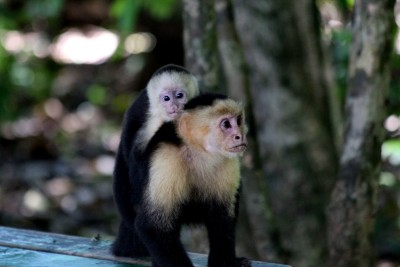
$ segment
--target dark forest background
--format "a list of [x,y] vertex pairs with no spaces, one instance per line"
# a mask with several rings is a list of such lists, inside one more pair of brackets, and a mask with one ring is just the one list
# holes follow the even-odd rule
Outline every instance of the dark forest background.
[[[111,189],[114,158],[118,146],[123,114],[157,68],[170,63],[184,65],[198,77],[202,90],[224,92],[246,104],[250,146],[243,158],[243,194],[238,230],[238,254],[255,259],[290,264],[294,266],[371,266],[390,267],[400,265],[400,102],[400,45],[397,33],[399,10],[394,0],[271,0],[267,1],[223,0],[133,0],[44,0],[40,1],[0,0],[0,225],[93,237],[100,234],[101,238],[111,240],[116,232],[118,220]],[[204,231],[187,229],[182,238],[189,250],[206,253],[207,247]]]

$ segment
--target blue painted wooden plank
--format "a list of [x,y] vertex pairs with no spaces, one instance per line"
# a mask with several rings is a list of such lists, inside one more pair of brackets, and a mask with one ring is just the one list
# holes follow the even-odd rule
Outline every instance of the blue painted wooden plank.
[[110,241],[92,239],[88,238],[43,232],[20,229],[5,227],[0,227],[0,245],[2,246],[33,250],[45,252],[49,252],[69,255],[108,260],[138,264],[145,266],[150,266],[149,261],[140,259],[122,258],[115,258],[110,252]]
[[[89,260],[88,258],[113,261],[116,263],[127,263],[136,264],[130,266],[151,266],[149,259],[137,259],[118,257],[114,257],[110,252],[111,241],[94,239],[43,232],[5,227],[0,227],[0,246],[11,248],[27,250],[27,254],[29,251],[44,252],[49,252],[55,254],[60,254],[83,257],[85,260]],[[207,267],[207,255],[195,253],[188,253],[195,267]],[[252,261],[252,267],[290,267],[286,265],[276,264],[254,261]]]
[[116,262],[114,261],[89,258],[60,254],[30,250],[6,247],[0,246],[0,266],[3,267],[71,267],[139,267],[143,267],[144,265],[133,264]]

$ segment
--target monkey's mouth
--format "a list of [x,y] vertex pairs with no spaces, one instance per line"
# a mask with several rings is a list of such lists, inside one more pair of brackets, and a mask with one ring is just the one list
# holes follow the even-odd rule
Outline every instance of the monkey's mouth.
[[182,112],[172,112],[168,113],[168,116],[173,119],[177,118]]
[[229,149],[231,151],[229,152],[240,153],[246,150],[247,146],[248,145],[244,143],[236,146],[234,146]]

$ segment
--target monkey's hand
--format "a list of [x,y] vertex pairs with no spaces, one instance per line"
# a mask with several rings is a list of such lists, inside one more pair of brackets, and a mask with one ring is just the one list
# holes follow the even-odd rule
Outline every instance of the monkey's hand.
[[237,259],[236,257],[236,262],[235,267],[251,267],[251,263],[250,260],[244,257],[238,257]]

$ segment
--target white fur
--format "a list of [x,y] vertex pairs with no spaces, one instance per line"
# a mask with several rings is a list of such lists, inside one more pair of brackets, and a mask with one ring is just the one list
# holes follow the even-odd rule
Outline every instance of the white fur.
[[153,137],[155,133],[160,127],[164,121],[161,117],[149,114],[148,117],[147,122],[139,129],[137,137],[136,142],[141,150],[144,150],[146,147],[151,138]]
[[198,84],[197,80],[193,75],[181,72],[171,71],[173,72],[166,71],[150,79],[146,89],[150,104],[145,125],[142,126],[138,133],[136,142],[141,150],[144,150],[148,143],[152,137],[162,124],[163,122],[171,120],[171,119],[165,112],[160,102],[159,97],[163,90],[170,88],[172,89],[176,88],[180,88],[186,91],[188,101],[189,100],[199,94]]
[[163,72],[150,80],[147,86],[147,93],[149,98],[150,106],[150,114],[153,116],[157,116],[161,117],[165,121],[170,120],[162,107],[159,103],[159,97],[162,91],[169,88],[173,89],[180,88],[185,90],[187,95],[188,100],[199,94],[198,84],[196,79],[193,75],[181,72]]

